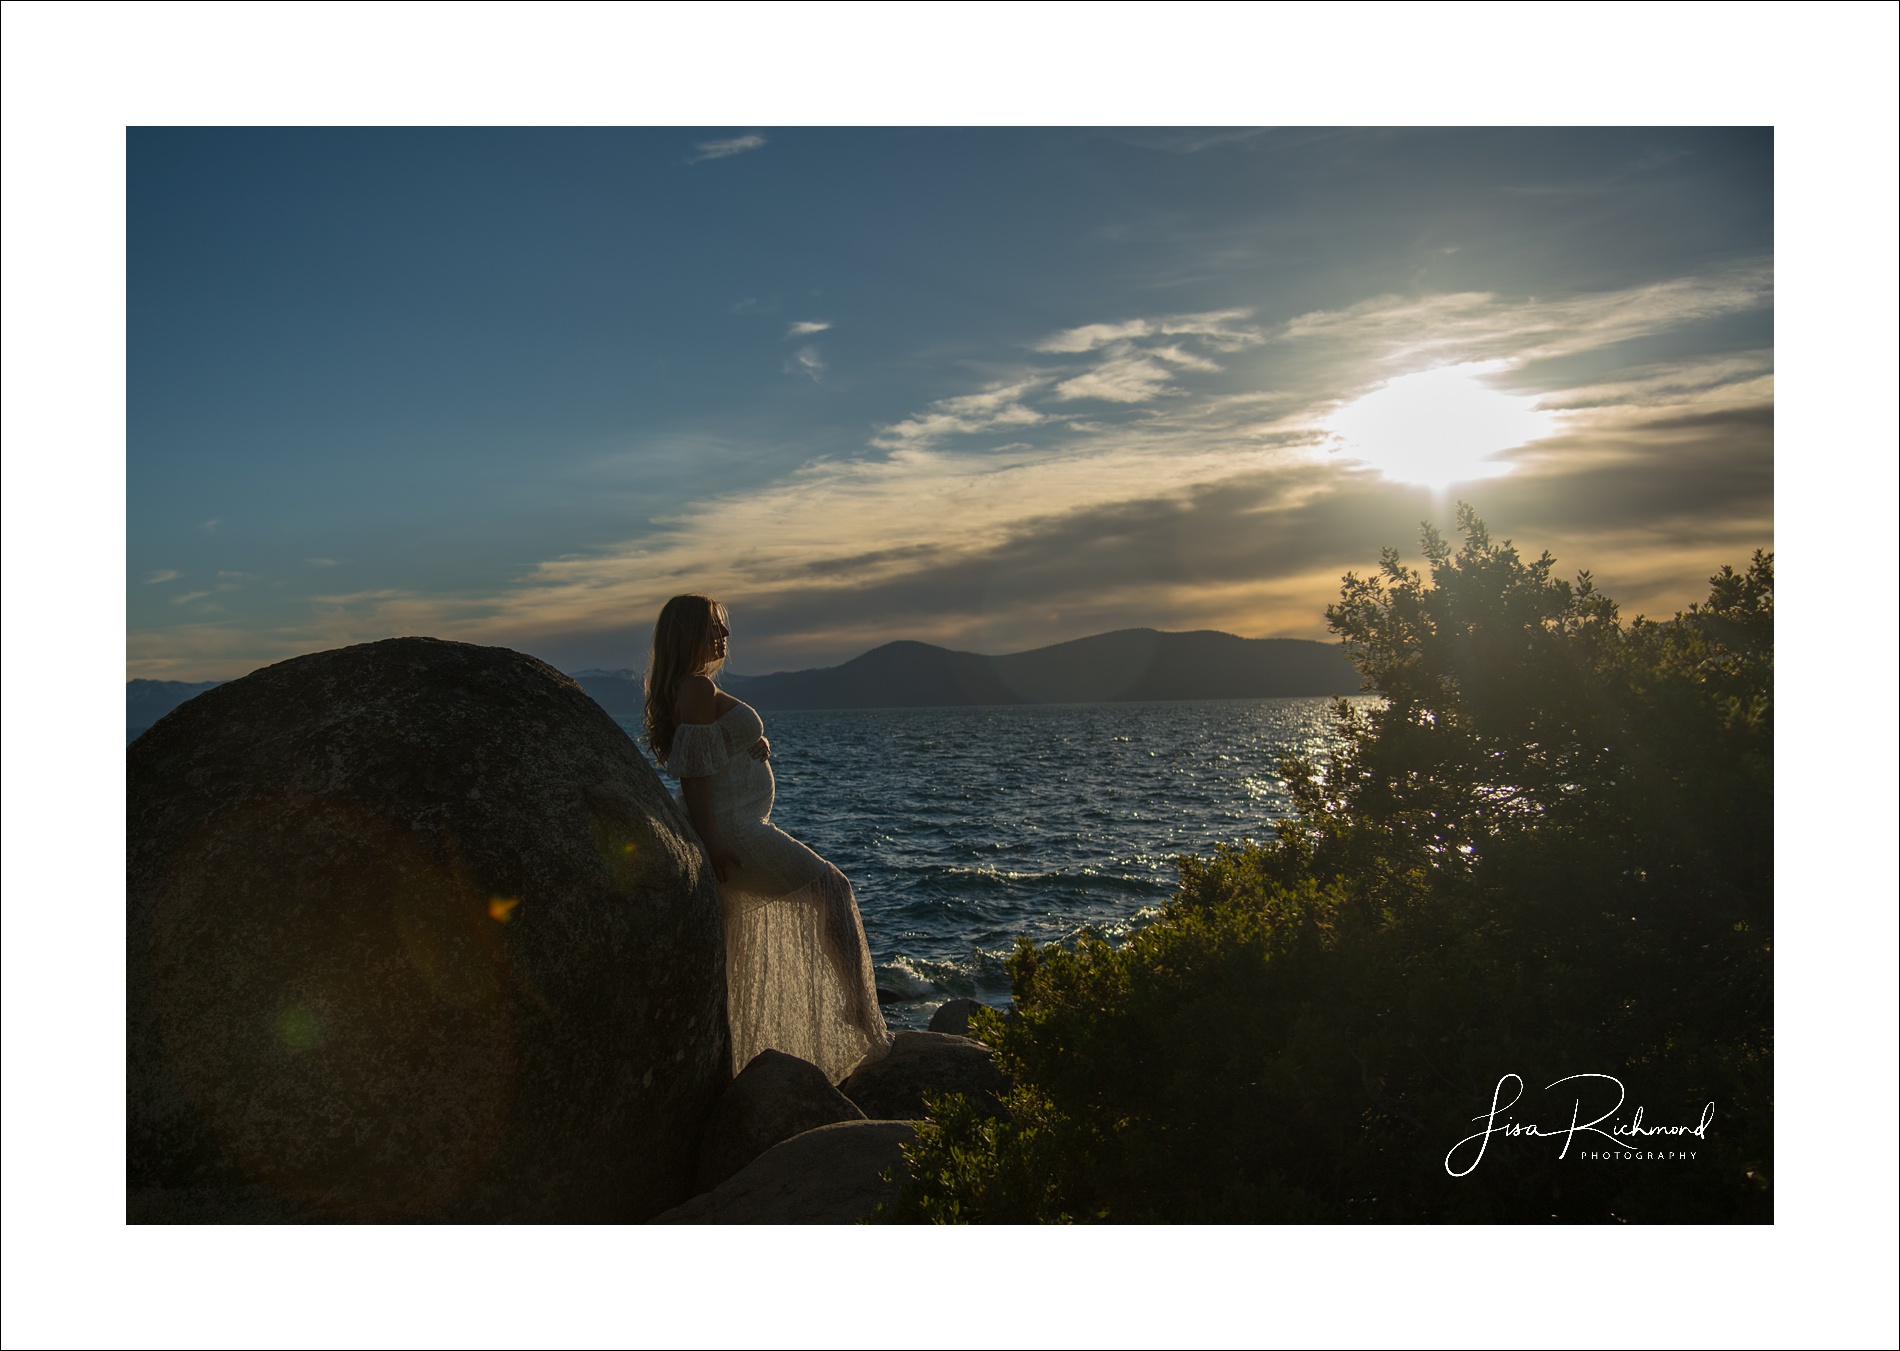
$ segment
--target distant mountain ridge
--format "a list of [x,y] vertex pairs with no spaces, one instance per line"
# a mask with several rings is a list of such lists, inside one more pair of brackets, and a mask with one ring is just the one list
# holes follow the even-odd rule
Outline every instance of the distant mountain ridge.
[[142,679],[127,680],[127,729],[128,741],[185,701],[224,682],[219,681],[187,682]]
[[[727,679],[723,681],[759,709],[830,709],[1148,701],[1352,694],[1361,691],[1358,674],[1338,645],[1303,639],[1247,639],[1216,631],[1168,632],[1131,628],[1017,653],[989,657],[914,641],[891,642],[835,667]],[[611,714],[640,717],[643,696],[637,679],[586,671],[575,678]]]
[[[720,682],[761,710],[881,708],[1281,697],[1359,693],[1360,678],[1338,645],[1303,639],[1248,639],[1217,631],[1165,632],[1130,628],[1017,653],[989,657],[910,640],[887,643],[838,666],[755,676],[725,675]],[[188,682],[135,679],[127,682],[128,740],[186,700],[223,682]],[[624,667],[619,670],[584,669],[572,675],[610,715],[637,718],[644,714],[640,672]]]

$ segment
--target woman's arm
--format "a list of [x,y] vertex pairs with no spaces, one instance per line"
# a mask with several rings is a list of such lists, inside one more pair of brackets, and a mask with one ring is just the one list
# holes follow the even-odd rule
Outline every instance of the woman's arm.
[[722,883],[727,881],[730,869],[743,866],[743,860],[733,851],[725,846],[716,826],[712,805],[712,787],[710,777],[694,777],[681,779],[682,793],[693,825],[705,846],[716,877]]
[[[727,881],[731,869],[743,866],[743,860],[725,845],[718,830],[712,804],[712,785],[710,775],[681,778],[681,790],[693,825],[705,846],[716,877],[722,883]],[[692,676],[681,682],[676,698],[676,724],[708,725],[716,721],[717,691],[711,680],[703,676]]]

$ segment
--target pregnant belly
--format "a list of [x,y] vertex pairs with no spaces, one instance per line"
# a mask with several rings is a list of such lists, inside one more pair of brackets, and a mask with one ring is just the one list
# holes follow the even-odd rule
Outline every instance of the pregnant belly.
[[763,821],[769,818],[775,795],[775,780],[769,762],[752,759],[749,755],[741,755],[734,760],[720,776],[715,808],[719,815],[752,821]]

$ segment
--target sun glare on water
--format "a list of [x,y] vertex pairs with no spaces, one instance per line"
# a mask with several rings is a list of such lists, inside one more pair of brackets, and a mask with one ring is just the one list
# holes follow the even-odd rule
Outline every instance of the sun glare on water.
[[1367,463],[1392,480],[1442,489],[1453,483],[1508,473],[1511,465],[1489,457],[1549,435],[1557,427],[1555,414],[1535,408],[1536,398],[1497,390],[1483,378],[1504,368],[1504,362],[1482,362],[1451,366],[1400,376],[1337,411],[1324,426],[1339,439],[1338,453]]

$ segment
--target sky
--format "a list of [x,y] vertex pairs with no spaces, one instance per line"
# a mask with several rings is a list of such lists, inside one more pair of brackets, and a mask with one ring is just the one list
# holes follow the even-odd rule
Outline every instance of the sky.
[[1773,545],[1773,134],[1772,129],[787,129],[768,126],[634,129],[130,129],[127,134],[127,677],[222,680],[310,650],[413,633],[521,648],[565,670],[639,668],[657,607],[679,591],[712,593],[731,607],[736,672],[832,665],[894,638],[1002,653],[1130,626],[1321,638],[1344,572],[1373,570],[1385,545],[1416,559],[1421,521],[1449,528],[1459,499],[1532,556],[1549,549],[1563,577],[1587,568],[1628,616],[1671,614],[1705,595],[1708,574]]

